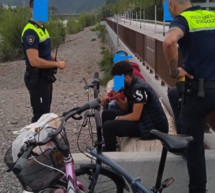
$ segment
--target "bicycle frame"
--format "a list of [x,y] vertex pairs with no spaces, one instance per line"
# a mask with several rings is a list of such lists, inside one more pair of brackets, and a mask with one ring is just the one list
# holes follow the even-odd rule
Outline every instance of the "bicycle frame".
[[[64,157],[65,170],[66,174],[67,186],[67,193],[77,193],[77,183],[78,185],[76,178],[75,172],[73,159],[72,159],[70,155],[69,157]],[[84,188],[83,187],[83,186],[79,181],[80,187]]]
[[[62,193],[78,193],[78,187],[81,192],[84,192],[84,187],[82,183],[78,181],[77,180],[75,172],[74,161],[71,155],[70,148],[69,149],[69,144],[64,144],[67,146],[62,147],[54,140],[55,141],[58,148],[61,152],[63,156],[64,165],[66,177],[66,186],[67,191]],[[68,141],[67,138],[66,134],[66,141]],[[61,125],[65,128],[63,125],[65,124]],[[64,120],[62,121],[65,121],[65,117]],[[58,193],[57,190],[56,193]]]
[[143,191],[142,193],[152,193],[149,189],[145,188],[142,183],[141,183],[139,178],[135,178],[131,176],[128,172],[117,163],[109,158],[101,152],[100,153],[95,149],[97,148],[89,148],[87,149],[88,153],[89,153],[95,157],[101,162],[105,164],[122,176],[123,176],[126,180],[131,186],[133,192],[136,192],[137,189],[139,189]]
[[[80,181],[78,181],[76,177],[74,164],[74,160],[73,160],[68,147],[61,149],[61,151],[63,155],[64,166],[65,170],[66,178],[66,192],[62,189],[59,188],[54,191],[54,193],[84,193],[84,189],[85,189],[83,185]],[[23,193],[32,193],[34,192],[23,191]],[[58,145],[57,143],[56,145]],[[78,190],[80,191],[77,191]]]
[[[74,162],[70,154],[70,152],[68,152],[69,148],[65,149],[67,150],[63,150],[64,158],[65,170],[66,174],[67,186],[67,193],[77,193],[77,188],[79,188],[79,190],[84,192],[85,188],[81,182],[77,181],[74,166]],[[100,80],[99,82],[99,75],[97,71],[94,75],[94,81],[93,79],[92,85],[87,85],[87,83],[85,79],[86,87],[89,88],[89,87],[93,88],[94,92],[94,98],[96,98],[98,97],[99,89]],[[93,181],[92,182],[90,186],[90,192],[93,192],[99,175],[101,167],[101,163],[99,160],[96,165],[96,167],[95,180]],[[100,134],[99,139],[103,140]],[[100,151],[101,151],[101,146],[99,147]],[[98,123],[97,124],[98,126]]]

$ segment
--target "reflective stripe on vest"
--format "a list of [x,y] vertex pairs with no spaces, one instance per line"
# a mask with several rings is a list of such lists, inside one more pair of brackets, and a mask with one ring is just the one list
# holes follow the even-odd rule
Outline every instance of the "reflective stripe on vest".
[[[49,34],[47,30],[48,29],[45,29],[45,33],[42,28],[38,27],[37,27],[33,24],[32,23],[28,23],[23,30],[22,35],[23,38],[23,36],[25,32],[26,31],[30,29],[36,32],[39,38],[39,43],[43,42],[49,38],[50,38]],[[22,43],[23,41],[21,37],[21,39]]]
[[207,30],[215,30],[215,12],[213,12],[205,10],[197,10],[193,11],[186,11],[181,13],[180,15],[184,17],[187,21],[189,26],[189,32],[195,32]]

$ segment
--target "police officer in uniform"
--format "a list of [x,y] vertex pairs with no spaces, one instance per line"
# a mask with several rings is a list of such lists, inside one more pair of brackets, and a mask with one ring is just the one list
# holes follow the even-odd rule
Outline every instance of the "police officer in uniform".
[[[151,139],[150,130],[155,129],[168,133],[168,124],[167,119],[160,102],[158,97],[154,90],[142,79],[138,77],[133,75],[133,69],[129,62],[125,61],[120,61],[122,62],[115,63],[113,67],[111,72],[112,76],[119,75],[124,75],[124,80],[125,86],[123,92],[125,96],[125,100],[120,99],[116,94],[115,99],[121,110],[104,110],[102,114],[103,127],[103,131],[105,146],[105,151],[116,151],[116,136],[122,137],[126,136],[133,137],[140,137],[143,139]],[[101,97],[102,104],[104,104],[107,98]]]
[[[31,19],[24,28],[22,34],[21,40],[26,62],[26,69],[24,79],[26,86],[30,94],[30,98],[31,104],[33,111],[33,115],[32,122],[36,122],[42,114],[50,112],[50,108],[52,99],[52,84],[56,80],[54,75],[57,68],[61,69],[65,68],[65,63],[62,61],[54,61],[54,58],[51,53],[51,40],[48,32],[44,25],[41,22]],[[33,8],[33,0],[30,0],[29,5],[32,14]]]
[[[173,17],[173,21],[171,22],[169,31],[166,36],[163,43],[164,53],[167,63],[168,63],[171,77],[181,80],[177,85],[185,85],[181,87],[178,86],[178,92],[183,95],[178,123],[181,133],[191,135],[194,137],[194,142],[190,145],[186,154],[189,177],[190,177],[189,184],[189,193],[206,193],[206,184],[207,180],[204,145],[204,129],[206,117],[209,113],[215,110],[215,56],[214,52],[215,48],[215,12],[201,9],[201,7],[197,6],[192,7],[192,6],[189,0],[169,0],[169,10]],[[183,59],[183,64],[178,67],[178,57],[177,42],[179,44]]]

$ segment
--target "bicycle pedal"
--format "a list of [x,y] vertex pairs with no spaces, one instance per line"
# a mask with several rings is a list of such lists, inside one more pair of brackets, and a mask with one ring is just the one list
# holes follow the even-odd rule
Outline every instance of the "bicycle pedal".
[[162,192],[163,189],[166,188],[171,185],[174,181],[174,179],[172,178],[167,178],[167,179],[163,181],[159,187],[158,187],[155,186],[151,188],[151,191],[154,193],[158,193]]
[[170,187],[169,186],[174,183],[174,179],[171,177],[172,178],[168,178],[161,183],[162,190],[164,188]]

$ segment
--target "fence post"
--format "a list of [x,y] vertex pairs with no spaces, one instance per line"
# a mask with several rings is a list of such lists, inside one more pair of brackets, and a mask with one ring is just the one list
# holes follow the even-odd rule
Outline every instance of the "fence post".
[[117,50],[118,52],[119,44],[119,30],[118,26],[119,24],[119,13],[117,16]]
[[155,32],[156,34],[157,26],[157,5],[155,3]]
[[141,28],[141,17],[142,19],[141,14],[141,7],[140,10],[140,30]]

